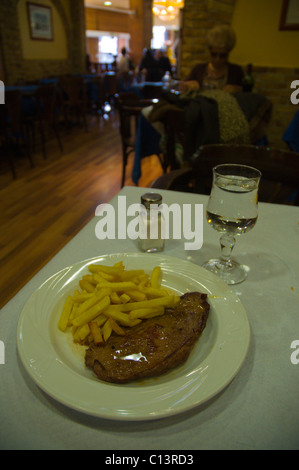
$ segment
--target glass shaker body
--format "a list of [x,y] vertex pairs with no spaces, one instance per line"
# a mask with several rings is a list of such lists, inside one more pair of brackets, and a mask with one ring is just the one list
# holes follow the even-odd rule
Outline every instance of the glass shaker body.
[[164,231],[163,228],[164,220],[159,207],[162,202],[162,196],[156,193],[147,193],[141,196],[141,203],[143,207],[140,214],[141,235],[139,239],[139,247],[142,252],[159,252],[164,250],[165,242],[163,235]]

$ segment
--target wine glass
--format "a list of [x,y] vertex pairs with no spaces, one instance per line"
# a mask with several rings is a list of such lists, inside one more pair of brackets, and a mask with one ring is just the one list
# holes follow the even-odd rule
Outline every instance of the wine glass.
[[244,234],[254,227],[258,216],[258,188],[261,175],[260,171],[252,167],[238,164],[222,164],[213,168],[213,182],[208,204],[207,209],[207,220],[210,225],[220,233],[220,237],[221,255],[219,259],[213,259],[204,264],[203,267],[215,273],[228,284],[236,284],[244,281],[247,275],[248,268],[231,259],[231,255],[236,241],[236,235]]

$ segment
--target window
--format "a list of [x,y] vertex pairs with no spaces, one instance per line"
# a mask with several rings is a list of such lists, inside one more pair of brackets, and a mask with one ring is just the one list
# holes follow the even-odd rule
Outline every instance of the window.
[[151,45],[152,49],[161,49],[165,47],[165,38],[166,28],[162,26],[153,26],[153,36],[152,43]]

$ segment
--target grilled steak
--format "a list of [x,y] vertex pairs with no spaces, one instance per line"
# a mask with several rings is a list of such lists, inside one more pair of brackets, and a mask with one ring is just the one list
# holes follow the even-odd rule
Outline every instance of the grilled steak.
[[183,295],[174,309],[168,309],[163,316],[145,320],[134,328],[130,328],[125,336],[110,336],[107,342],[102,345],[91,345],[85,354],[85,363],[87,367],[93,367],[94,371],[98,378],[108,382],[123,383],[141,378],[160,375],[184,362],[188,357],[195,342],[201,334],[205,327],[209,313],[209,305],[206,299],[208,295],[195,292]]

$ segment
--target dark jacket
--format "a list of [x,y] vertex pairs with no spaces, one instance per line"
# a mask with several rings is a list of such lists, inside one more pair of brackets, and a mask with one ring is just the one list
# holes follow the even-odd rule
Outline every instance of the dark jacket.
[[160,78],[160,73],[156,59],[153,56],[150,50],[147,50],[144,56],[141,60],[139,67],[139,71],[146,70],[146,81],[150,81],[155,82],[160,81],[161,77]]
[[169,71],[170,73],[171,74],[172,74],[172,70],[170,61],[168,57],[164,56],[161,56],[157,61],[157,65],[159,69],[161,76],[161,80],[165,73],[165,72]]

